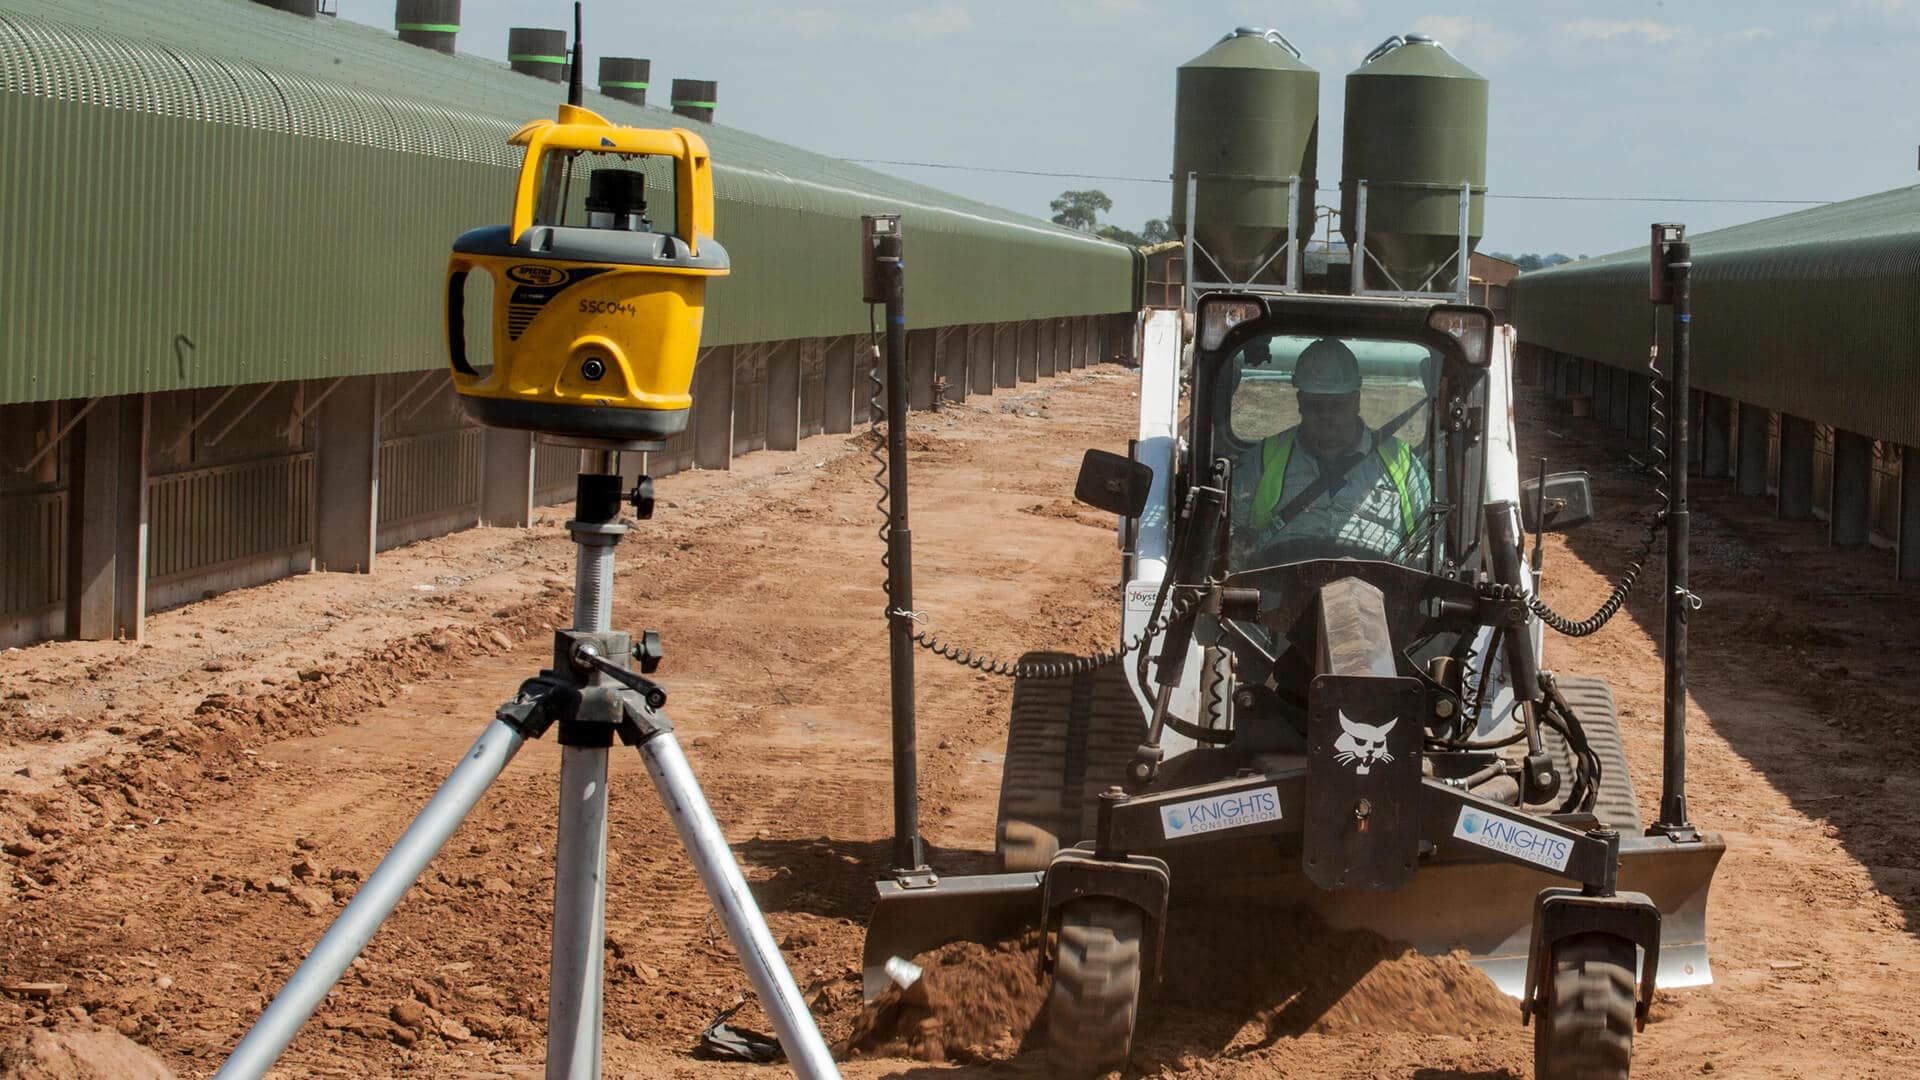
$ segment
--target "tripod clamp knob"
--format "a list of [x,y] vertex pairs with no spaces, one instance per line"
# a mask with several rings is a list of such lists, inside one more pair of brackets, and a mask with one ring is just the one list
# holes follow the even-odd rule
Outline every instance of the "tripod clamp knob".
[[635,487],[626,494],[625,501],[633,507],[637,520],[650,520],[654,513],[655,505],[654,482],[650,476],[641,475]]

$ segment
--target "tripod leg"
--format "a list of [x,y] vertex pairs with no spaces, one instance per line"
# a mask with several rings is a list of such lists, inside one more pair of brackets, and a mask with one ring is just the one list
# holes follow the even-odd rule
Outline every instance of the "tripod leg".
[[560,778],[561,800],[555,858],[554,913],[551,951],[549,1029],[546,1076],[550,1080],[598,1080],[601,1074],[603,968],[605,929],[605,874],[607,843],[607,775],[609,751],[603,747],[562,745]]
[[216,1080],[256,1080],[267,1072],[395,906],[524,742],[523,736],[507,723],[496,719],[488,726],[349,903],[217,1073]]
[[795,1073],[802,1080],[838,1080],[838,1070],[793,979],[673,733],[669,730],[654,735],[641,743],[639,748],[656,788],[715,907]]

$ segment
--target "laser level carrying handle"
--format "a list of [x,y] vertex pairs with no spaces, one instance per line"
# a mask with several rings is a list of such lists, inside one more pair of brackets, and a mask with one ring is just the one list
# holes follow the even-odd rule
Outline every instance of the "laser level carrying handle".
[[468,275],[478,264],[457,251],[450,257],[445,300],[445,325],[450,365],[461,375],[477,377],[481,374],[468,360],[465,344],[464,311],[464,290]]
[[526,148],[516,191],[510,242],[516,243],[533,224],[547,155],[589,152],[633,156],[666,156],[675,160],[676,208],[676,235],[689,246],[689,254],[698,254],[699,240],[714,236],[714,195],[710,154],[703,138],[687,129],[642,129],[616,125],[590,110],[570,105],[561,105],[558,121],[538,120],[524,125],[509,138],[509,144]]

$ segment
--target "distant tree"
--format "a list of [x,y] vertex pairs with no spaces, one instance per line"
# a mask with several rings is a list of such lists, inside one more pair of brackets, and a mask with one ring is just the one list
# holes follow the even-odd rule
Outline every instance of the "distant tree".
[[1084,232],[1095,232],[1098,214],[1111,210],[1112,200],[1103,192],[1098,190],[1066,191],[1049,205],[1053,212],[1052,221],[1057,224]]
[[1137,247],[1159,243],[1171,238],[1172,234],[1166,220],[1149,219],[1139,233],[1113,224],[1101,224],[1098,219],[1100,214],[1111,210],[1112,200],[1101,190],[1066,191],[1050,204],[1054,223],[1098,236],[1102,238]]
[[1536,270],[1587,258],[1585,254],[1575,257],[1570,257],[1561,253],[1543,254],[1531,253],[1516,255],[1494,252],[1486,252],[1489,257],[1515,263],[1523,271]]

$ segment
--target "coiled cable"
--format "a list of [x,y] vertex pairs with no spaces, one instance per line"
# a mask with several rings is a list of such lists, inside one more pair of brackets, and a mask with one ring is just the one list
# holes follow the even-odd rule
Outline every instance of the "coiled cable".
[[1567,637],[1586,637],[1598,632],[1621,610],[1644,568],[1645,563],[1666,524],[1668,454],[1666,443],[1666,394],[1659,365],[1656,309],[1655,346],[1649,349],[1647,368],[1649,379],[1649,447],[1652,457],[1645,467],[1655,478],[1657,505],[1649,511],[1644,534],[1627,568],[1597,610],[1584,620],[1573,620],[1557,612],[1542,599],[1515,586],[1491,586],[1492,594],[1499,599],[1524,599],[1529,609],[1546,625]]
[[[920,648],[959,665],[989,674],[1022,679],[1052,679],[1069,677],[1107,666],[1138,650],[1174,624],[1193,615],[1201,598],[1198,594],[1182,594],[1166,605],[1164,591],[1147,626],[1117,648],[1060,660],[1038,661],[1030,660],[1012,661],[943,640],[929,631],[913,628],[909,637]],[[869,306],[870,333],[868,378],[869,433],[874,436],[868,455],[874,464],[873,482],[880,493],[874,505],[882,521],[876,533],[882,542],[881,566],[888,574],[883,586],[887,596],[885,617],[920,620],[923,613],[902,610],[893,602],[892,589],[890,491],[888,480],[889,466],[879,428],[887,413],[881,398],[885,385],[880,368],[882,357],[873,305]]]

